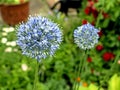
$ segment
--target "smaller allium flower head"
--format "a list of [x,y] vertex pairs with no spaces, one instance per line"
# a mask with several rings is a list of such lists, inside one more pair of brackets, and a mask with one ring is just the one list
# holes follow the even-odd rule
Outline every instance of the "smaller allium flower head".
[[62,41],[62,33],[60,29],[57,24],[48,19],[44,17],[38,16],[31,16],[27,19],[29,20],[25,23],[21,23],[17,28],[18,32],[17,30],[17,39],[18,37],[17,44],[19,45],[23,52],[23,54],[29,56],[38,60],[39,62],[41,59],[45,59],[48,56],[52,56],[59,47],[59,45]]
[[88,23],[86,24],[85,24],[81,26],[79,26],[76,30],[75,28],[74,35],[74,39],[75,43],[79,46],[79,48],[86,50],[87,49],[93,48],[96,43],[98,43],[99,34],[98,36],[98,34],[99,30],[95,28],[93,28],[95,27]]

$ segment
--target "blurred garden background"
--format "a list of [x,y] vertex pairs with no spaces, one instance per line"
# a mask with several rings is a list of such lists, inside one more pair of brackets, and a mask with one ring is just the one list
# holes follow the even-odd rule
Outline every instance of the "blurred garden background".
[[[78,83],[78,90],[120,90],[120,0],[83,0],[79,3],[79,7],[73,8],[70,7],[67,13],[59,11],[60,7],[60,2],[52,11],[51,8],[58,0],[18,0],[20,1],[15,0],[1,0],[0,3],[0,90],[33,90],[34,77],[35,71],[36,60],[32,58],[26,56],[22,54],[20,47],[16,43],[17,38],[16,35],[16,30],[15,28],[18,23],[16,24],[13,23],[14,20],[9,22],[5,17],[9,14],[10,21],[13,16],[16,19],[19,12],[23,20],[22,16],[26,15],[25,19],[26,21],[27,14],[22,12],[28,9],[29,15],[35,15],[35,14],[46,17],[52,20],[53,22],[58,23],[60,28],[63,33],[63,41],[60,46],[60,47],[57,51],[53,57],[49,57],[44,60],[40,64],[38,75],[40,80],[37,82],[37,86],[38,90],[72,90],[74,82]],[[74,39],[73,34],[74,30],[79,26],[86,24],[89,23],[99,29],[98,35],[100,36],[99,41],[94,48],[90,49],[87,55],[85,63],[86,63],[86,71],[82,73],[82,75],[76,77],[76,68],[79,64],[83,54],[82,50],[74,43]],[[11,12],[10,9],[5,10],[6,6],[12,5],[13,1],[15,1],[14,5],[16,5],[16,1],[18,6],[20,3],[24,4],[24,1],[29,2],[29,8],[23,8],[21,13],[19,10],[17,13],[13,14],[14,8]],[[78,1],[77,0],[73,0],[72,4],[73,3]],[[4,11],[8,11],[8,14],[2,15],[7,12]],[[77,12],[76,8],[80,11]],[[78,3],[74,4],[78,5]],[[17,20],[14,21],[17,22]]]

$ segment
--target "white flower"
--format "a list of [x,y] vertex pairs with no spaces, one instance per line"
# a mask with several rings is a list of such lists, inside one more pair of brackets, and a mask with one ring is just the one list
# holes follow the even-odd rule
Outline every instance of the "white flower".
[[10,41],[12,42],[7,42],[6,45],[9,46],[14,46],[12,47],[16,46],[16,41]]
[[21,68],[23,71],[27,71],[28,69],[28,68],[27,64],[23,64],[22,63]]
[[11,47],[7,47],[5,50],[5,52],[12,52],[12,48]]
[[120,60],[118,60],[118,64],[120,64]]
[[4,32],[8,33],[9,32],[9,28],[4,27],[3,30]]
[[15,29],[12,27],[10,27],[9,30],[9,32],[13,32]]
[[16,46],[16,42],[14,41],[13,41],[9,44],[12,46]]
[[7,36],[7,33],[6,32],[2,32],[2,36]]
[[11,42],[7,42],[6,45],[9,46],[11,45]]
[[5,27],[4,26],[3,31],[7,33],[9,32],[13,32],[14,30],[14,28],[12,27],[7,28],[9,27]]
[[15,49],[12,50],[15,52],[17,52],[19,50],[15,48]]
[[1,41],[1,43],[5,43],[4,44],[7,42],[7,38],[2,38]]

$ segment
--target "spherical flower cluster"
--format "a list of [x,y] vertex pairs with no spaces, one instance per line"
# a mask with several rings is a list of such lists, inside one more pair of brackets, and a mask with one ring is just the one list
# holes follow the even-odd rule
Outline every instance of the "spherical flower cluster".
[[77,45],[82,49],[86,50],[87,49],[93,48],[96,43],[98,43],[98,39],[99,37],[98,32],[99,30],[95,28],[94,29],[94,25],[93,27],[92,25],[88,23],[89,24],[85,24],[81,26],[76,29],[75,28],[74,35],[74,40]]
[[57,24],[48,19],[44,17],[38,16],[31,16],[27,19],[29,20],[25,23],[21,23],[16,29],[18,30],[17,33],[17,39],[18,37],[17,44],[19,45],[23,52],[23,54],[29,56],[38,60],[38,61],[47,57],[48,56],[52,56],[59,47],[60,42],[61,44],[62,38],[62,31],[61,33],[60,29]]

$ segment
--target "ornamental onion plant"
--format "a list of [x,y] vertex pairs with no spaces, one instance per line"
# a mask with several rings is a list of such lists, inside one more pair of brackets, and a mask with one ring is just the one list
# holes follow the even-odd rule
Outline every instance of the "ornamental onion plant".
[[42,60],[49,56],[53,56],[55,52],[59,47],[61,42],[62,42],[62,33],[58,25],[58,24],[55,23],[48,19],[44,17],[39,16],[35,15],[37,16],[30,16],[26,22],[25,23],[23,22],[19,25],[18,25],[16,29],[17,29],[17,43],[21,49],[24,55],[28,56],[32,58],[35,58],[37,63],[36,64],[35,78],[34,83],[34,89],[32,90],[38,90],[36,84],[38,80],[38,76],[39,64],[40,62],[41,64]]
[[[97,42],[98,44],[99,35],[98,34],[99,30],[95,28],[95,27],[88,23],[86,24],[85,24],[81,26],[77,27],[78,28],[74,30],[74,41],[81,50],[83,50],[83,56],[81,57],[80,66],[79,64],[77,71],[76,69],[76,74],[77,76],[75,77],[82,77],[82,73],[85,72],[86,68],[85,60],[86,60],[88,55],[87,54],[88,52],[86,51],[94,47]],[[79,89],[79,85],[76,84],[79,84],[75,82],[73,88],[73,90],[78,90]]]

